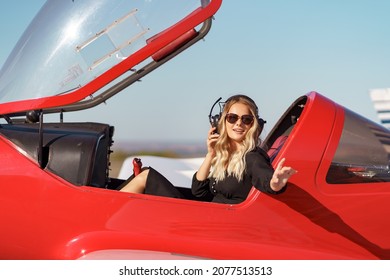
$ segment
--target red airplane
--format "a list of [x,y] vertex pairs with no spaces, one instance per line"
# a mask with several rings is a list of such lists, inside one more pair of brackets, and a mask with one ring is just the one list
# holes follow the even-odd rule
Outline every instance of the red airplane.
[[[0,72],[0,114],[3,120],[0,126],[0,259],[141,259],[145,258],[178,259],[390,259],[390,168],[390,132],[381,125],[374,123],[315,92],[300,97],[287,109],[263,142],[263,148],[268,151],[274,165],[282,158],[288,159],[287,164],[298,170],[285,193],[276,196],[262,193],[253,187],[244,203],[229,205],[195,200],[188,193],[188,200],[120,192],[115,189],[123,180],[109,176],[111,146],[115,130],[110,124],[65,122],[64,115],[69,112],[91,108],[120,92],[204,37],[210,29],[213,17],[223,0],[120,1],[108,0],[68,1],[50,0],[44,6],[23,35]],[[59,116],[56,122],[46,122],[47,116]],[[177,187],[186,194],[188,189]]]

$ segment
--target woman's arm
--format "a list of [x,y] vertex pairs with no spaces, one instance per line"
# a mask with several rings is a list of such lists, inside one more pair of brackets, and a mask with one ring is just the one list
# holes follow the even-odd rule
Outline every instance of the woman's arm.
[[212,159],[213,159],[213,155],[212,155],[208,153],[205,158],[201,165],[196,174],[196,179],[199,181],[203,181],[207,179],[210,172]]
[[217,128],[213,127],[209,130],[208,134],[207,143],[207,147],[208,151],[203,162],[198,170],[196,174],[196,179],[199,181],[203,181],[207,179],[210,172],[211,166],[212,161],[215,156],[215,150],[214,148],[217,141],[220,135],[212,132]]
[[297,171],[290,167],[284,167],[285,159],[282,159],[274,170],[265,151],[258,149],[257,151],[252,153],[248,153],[247,163],[250,174],[252,177],[252,184],[258,189],[263,192],[271,193],[276,194],[283,192],[289,178],[293,175],[297,173]]

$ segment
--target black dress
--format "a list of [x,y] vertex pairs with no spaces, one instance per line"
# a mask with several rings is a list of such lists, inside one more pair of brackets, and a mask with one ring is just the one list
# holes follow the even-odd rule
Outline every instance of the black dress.
[[211,194],[213,202],[221,203],[236,204],[244,201],[248,195],[252,186],[263,192],[274,194],[278,194],[284,192],[285,188],[277,192],[271,189],[270,183],[274,170],[271,164],[268,156],[266,152],[260,148],[257,148],[246,154],[246,170],[242,181],[240,183],[234,176],[228,176],[222,181],[216,182],[215,178],[209,178],[203,181],[196,180],[196,173],[194,174],[192,184],[192,194],[200,198],[210,196]]
[[144,194],[148,194],[176,198],[186,198],[186,196],[167,179],[160,173],[151,167],[149,167],[149,173],[146,182]]
[[193,176],[191,192],[184,188],[176,187],[160,173],[151,167],[149,167],[149,173],[147,179],[144,193],[153,195],[186,199],[193,199],[205,201],[210,201],[218,203],[235,204],[242,202],[246,199],[250,190],[253,186],[263,192],[274,194],[278,194],[283,192],[285,188],[277,192],[271,189],[270,183],[274,170],[271,164],[268,156],[266,152],[260,148],[257,148],[246,155],[246,169],[243,181],[239,182],[234,176],[228,176],[222,181],[218,182],[213,178],[209,178],[203,181],[196,180],[196,172]]

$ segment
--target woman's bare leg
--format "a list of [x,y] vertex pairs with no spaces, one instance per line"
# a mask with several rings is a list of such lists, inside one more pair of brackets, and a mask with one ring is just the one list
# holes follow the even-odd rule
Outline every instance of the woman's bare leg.
[[131,180],[127,185],[123,187],[120,191],[124,192],[137,193],[144,193],[147,178],[149,173],[149,169],[146,169],[143,171]]

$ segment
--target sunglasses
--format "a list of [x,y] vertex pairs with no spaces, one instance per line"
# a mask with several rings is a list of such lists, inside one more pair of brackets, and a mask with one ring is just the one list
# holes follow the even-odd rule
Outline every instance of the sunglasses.
[[228,113],[227,115],[226,113],[226,121],[230,123],[230,124],[234,124],[239,120],[237,119],[241,119],[242,123],[246,124],[244,125],[249,125],[253,123],[254,117],[251,115],[242,115],[241,117],[236,114],[232,113]]

